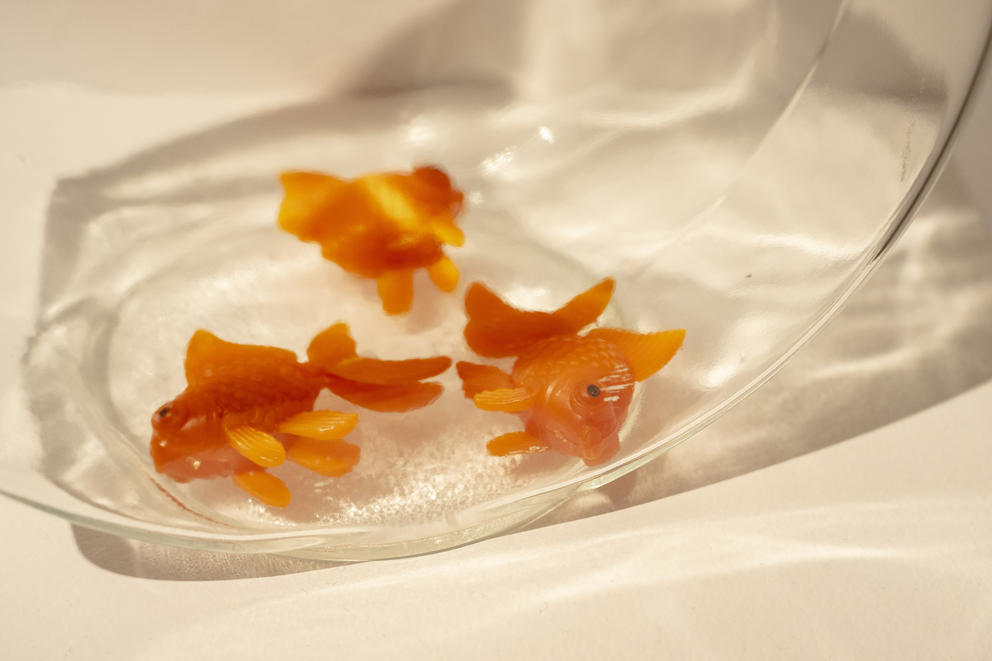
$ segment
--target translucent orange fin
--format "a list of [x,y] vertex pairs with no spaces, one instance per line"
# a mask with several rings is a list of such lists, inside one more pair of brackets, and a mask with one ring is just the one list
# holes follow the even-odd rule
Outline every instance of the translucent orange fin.
[[435,401],[443,391],[443,387],[437,382],[418,382],[410,384],[384,385],[360,383],[344,379],[334,379],[327,387],[338,396],[361,407],[380,412],[400,412],[418,409]]
[[285,172],[279,177],[284,189],[284,196],[278,215],[278,224],[284,230],[295,235],[304,240],[315,240],[314,228],[318,224],[320,211],[328,205],[333,197],[344,189],[347,183],[336,177],[310,172]]
[[454,223],[454,219],[449,215],[445,214],[430,220],[429,224],[432,232],[438,240],[445,244],[457,247],[463,246],[465,239],[464,232]]
[[627,360],[637,381],[643,381],[655,373],[668,363],[681,346],[685,336],[685,329],[671,330],[645,334],[610,328],[597,328],[588,332],[586,336],[606,340],[619,346]]
[[413,298],[413,269],[398,269],[389,271],[377,279],[377,289],[385,312],[391,315],[402,314],[410,310]]
[[556,312],[524,311],[509,305],[481,283],[473,283],[467,292],[465,304],[469,319],[464,332],[467,343],[478,354],[488,357],[503,357],[517,355],[524,349],[539,341],[550,337],[574,334],[597,319],[609,303],[613,290],[613,279],[606,279],[574,298]]
[[459,272],[456,266],[448,257],[446,255],[426,268],[433,283],[443,292],[453,292],[457,286],[459,279]]
[[474,395],[473,400],[476,406],[481,410],[514,413],[524,411],[533,407],[535,399],[527,388],[508,388],[492,390],[486,390]]
[[345,360],[330,370],[334,374],[343,378],[362,383],[386,385],[407,384],[435,376],[447,370],[451,365],[451,358],[438,356],[436,357],[401,360],[383,360],[368,358],[353,358]]
[[290,460],[309,469],[321,475],[329,477],[337,477],[350,472],[360,459],[360,447],[342,440],[316,440],[308,438],[302,438],[289,443],[288,456]]
[[571,300],[564,306],[554,313],[555,317],[559,319],[575,332],[592,323],[604,312],[610,301],[614,292],[615,284],[613,278],[606,278],[589,289]]
[[477,394],[487,390],[494,390],[514,387],[514,383],[511,375],[494,366],[477,364],[460,360],[456,365],[457,372],[463,383],[463,391],[467,398],[472,398]]
[[187,348],[185,363],[185,372],[188,384],[192,385],[216,374],[219,369],[247,360],[256,360],[276,363],[293,364],[297,362],[296,355],[291,351],[274,347],[239,344],[226,341],[203,329],[196,331],[191,338]]
[[307,355],[311,363],[327,369],[335,367],[342,361],[356,356],[356,344],[350,335],[348,326],[344,323],[338,323],[329,327],[314,337],[307,350]]
[[285,508],[290,504],[291,496],[289,489],[280,479],[260,469],[260,470],[244,472],[236,474],[233,479],[235,484],[250,495],[266,504],[274,507]]
[[341,439],[354,430],[358,421],[358,415],[354,413],[345,413],[328,410],[318,410],[299,413],[281,423],[278,427],[278,431],[303,437],[325,441]]
[[262,467],[275,467],[285,462],[285,447],[272,435],[249,426],[242,426],[232,429],[225,429],[227,440],[230,446],[247,459]]
[[526,432],[521,431],[504,434],[491,439],[487,444],[487,450],[490,455],[497,456],[505,456],[519,454],[530,454],[544,452],[550,448],[538,438]]

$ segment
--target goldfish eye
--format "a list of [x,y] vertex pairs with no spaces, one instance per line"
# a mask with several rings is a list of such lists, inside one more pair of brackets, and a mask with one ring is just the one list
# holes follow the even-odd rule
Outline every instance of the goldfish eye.
[[186,422],[188,415],[185,406],[178,402],[174,401],[164,405],[157,410],[153,416],[152,423],[158,428],[178,428]]
[[601,389],[595,384],[589,384],[586,389],[589,396],[594,397],[598,397],[601,393]]

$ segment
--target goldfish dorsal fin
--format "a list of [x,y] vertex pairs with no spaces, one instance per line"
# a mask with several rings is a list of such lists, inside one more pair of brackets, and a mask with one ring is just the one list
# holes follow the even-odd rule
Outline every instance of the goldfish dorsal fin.
[[588,332],[585,337],[599,338],[610,342],[618,346],[625,356],[637,381],[643,381],[661,369],[674,355],[682,345],[685,335],[685,329],[671,330],[652,333],[642,333],[610,328],[597,328]]
[[574,298],[556,312],[522,311],[508,304],[481,283],[472,283],[466,295],[466,312],[469,318],[465,331],[466,340],[471,348],[480,355],[488,357],[503,357],[515,355],[538,341],[559,335],[573,335],[597,318],[609,303],[613,289],[613,279],[606,279]]
[[278,225],[284,230],[295,235],[304,240],[314,239],[311,229],[317,213],[326,206],[331,198],[336,195],[346,186],[346,182],[336,177],[313,172],[290,171],[284,173],[279,177],[284,189],[284,196],[278,215]]
[[307,355],[310,362],[325,369],[330,369],[335,367],[343,361],[356,356],[356,342],[350,337],[349,327],[344,323],[336,323],[316,335],[312,340],[307,349]]
[[474,395],[473,400],[477,407],[481,410],[514,413],[528,410],[534,406],[534,396],[525,388],[501,388],[493,390],[486,390]]
[[212,376],[220,369],[249,360],[260,360],[296,363],[296,355],[291,351],[275,347],[234,343],[223,340],[208,331],[200,329],[196,331],[191,338],[187,348],[185,363],[185,372],[188,384],[192,385]]
[[573,298],[565,305],[554,313],[554,316],[575,333],[596,320],[604,311],[611,300],[615,285],[612,278],[606,278],[589,289]]

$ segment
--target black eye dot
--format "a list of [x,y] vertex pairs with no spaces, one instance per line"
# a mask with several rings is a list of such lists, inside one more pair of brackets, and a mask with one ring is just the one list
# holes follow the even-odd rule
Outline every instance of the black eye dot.
[[163,418],[169,414],[170,410],[171,410],[169,406],[165,406],[158,411],[158,417]]
[[601,390],[598,386],[594,384],[589,384],[586,389],[587,393],[592,397],[597,397],[601,394]]

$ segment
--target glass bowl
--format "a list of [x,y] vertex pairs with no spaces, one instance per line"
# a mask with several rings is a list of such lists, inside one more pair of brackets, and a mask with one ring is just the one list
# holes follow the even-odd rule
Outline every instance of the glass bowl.
[[[130,537],[198,548],[355,560],[415,554],[469,542],[533,520],[578,492],[612,481],[682,442],[763,382],[838,309],[892,243],[937,172],[984,55],[992,9],[984,2],[965,0],[952,11],[930,2],[719,0],[694,2],[482,2],[318,4],[288,12],[262,2],[242,5],[236,21],[190,12],[183,2],[141,17],[122,3],[60,21],[29,8],[14,18],[24,47],[39,50],[31,35],[66,44],[4,77],[6,124],[69,113],[83,130],[68,147],[56,132],[26,131],[18,143],[36,156],[28,166],[48,177],[35,325],[17,382],[31,421],[3,439],[0,491],[83,525]],[[177,484],[155,472],[148,451],[151,412],[183,389],[182,353],[193,330],[204,327],[230,341],[304,349],[315,332],[340,319],[350,324],[362,353],[389,358],[436,354],[473,360],[463,340],[465,285],[482,280],[521,307],[552,309],[607,275],[617,279],[616,296],[600,323],[643,331],[686,328],[686,344],[669,366],[639,386],[617,456],[597,467],[554,453],[496,459],[485,454],[485,440],[520,425],[513,417],[480,411],[463,398],[453,369],[441,377],[446,394],[431,407],[405,414],[366,414],[350,440],[362,446],[362,462],[347,476],[326,479],[288,465],[275,470],[295,493],[291,507],[277,511],[249,498],[225,479]],[[350,175],[440,164],[466,194],[465,246],[450,253],[462,272],[462,285],[448,296],[419,282],[413,311],[402,318],[382,315],[372,282],[353,278],[275,226],[281,170],[308,169]],[[326,393],[320,402],[341,410],[354,410]]]

